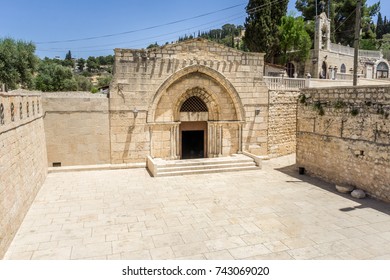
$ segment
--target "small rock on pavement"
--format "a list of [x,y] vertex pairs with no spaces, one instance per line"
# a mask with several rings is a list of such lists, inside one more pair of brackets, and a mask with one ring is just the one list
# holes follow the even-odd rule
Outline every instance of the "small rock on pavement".
[[351,194],[352,197],[360,199],[365,197],[366,195],[364,191],[360,189],[356,189],[352,191]]
[[343,185],[336,185],[337,192],[338,190],[341,193],[349,193],[353,191],[354,189],[354,187],[353,186]]

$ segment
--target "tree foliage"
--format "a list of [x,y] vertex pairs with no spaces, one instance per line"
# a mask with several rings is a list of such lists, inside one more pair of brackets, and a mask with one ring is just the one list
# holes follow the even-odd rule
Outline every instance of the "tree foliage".
[[77,90],[82,91],[91,91],[93,85],[90,79],[82,75],[75,75],[75,79],[77,83]]
[[86,64],[88,72],[97,72],[99,68],[99,65],[95,57],[91,56],[89,56],[86,62]]
[[386,15],[383,20],[382,15],[379,11],[378,15],[376,27],[376,38],[378,39],[382,39],[385,34],[389,34],[390,32],[390,21],[387,20]]
[[[336,43],[353,46],[355,21],[355,12],[357,0],[333,0],[331,1],[327,0],[325,1],[317,1],[317,13],[319,14],[323,11],[327,12],[328,17],[331,21],[331,40]],[[362,39],[370,39],[375,38],[375,27],[371,19],[379,12],[380,8],[379,2],[372,5],[371,6],[367,5],[367,0],[362,0],[362,32],[363,30]],[[295,6],[297,10],[301,12],[305,21],[314,21],[316,14],[316,0],[297,0]],[[314,32],[309,36],[314,37]],[[327,6],[329,2],[331,6]],[[330,15],[328,12],[329,9]]]
[[[198,31],[197,36],[198,38],[202,38],[222,44],[226,46],[236,48],[241,50],[245,50],[243,45],[241,43],[241,34],[244,29],[243,25],[225,24],[220,28],[216,29],[212,29],[204,32]],[[185,35],[180,37],[179,38],[179,42],[195,38],[193,35]]]
[[69,50],[66,55],[64,60],[62,61],[62,65],[64,66],[73,68],[74,66],[74,62],[72,56],[71,51]]
[[302,17],[284,16],[281,21],[281,24],[278,29],[278,34],[282,55],[283,63],[293,60],[298,61],[305,61],[308,57],[311,46],[311,42],[310,37],[305,28],[305,24]]
[[255,52],[266,52],[266,61],[278,53],[279,49],[279,44],[277,34],[279,25],[280,25],[282,17],[286,15],[287,10],[288,0],[284,0],[276,2],[269,0],[249,0],[246,10],[248,15],[245,22],[245,31],[244,42],[250,51]]
[[23,88],[31,88],[33,84],[33,74],[37,66],[37,62],[38,60],[34,53],[35,53],[35,45],[32,43],[19,40],[15,40],[11,38],[6,38],[4,39],[0,39],[0,83],[4,83],[7,89],[14,89],[20,86]]
[[112,79],[112,75],[106,75],[102,76],[97,79],[98,81],[98,87],[102,87],[107,86],[109,85]]
[[38,73],[35,79],[35,89],[40,90],[45,92],[50,91],[74,91],[78,89],[77,83],[75,78],[71,69],[49,60],[43,60],[40,64],[38,69]]
[[77,66],[78,70],[82,72],[84,69],[86,61],[84,58],[79,58],[77,61]]

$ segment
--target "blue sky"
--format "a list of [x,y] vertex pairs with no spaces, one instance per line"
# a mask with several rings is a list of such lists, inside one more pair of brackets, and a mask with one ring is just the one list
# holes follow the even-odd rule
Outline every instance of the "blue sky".
[[[0,37],[10,37],[34,42],[37,47],[37,54],[41,57],[47,56],[52,57],[57,56],[64,57],[69,49],[75,58],[113,54],[113,48],[144,48],[151,43],[157,42],[161,44],[174,41],[180,36],[186,34],[197,34],[198,30],[204,31],[220,27],[226,23],[243,24],[246,16],[245,7],[248,2],[247,0],[200,0],[194,1],[172,0],[165,1],[157,0],[94,0],[0,0],[1,13],[0,20]],[[382,14],[390,17],[390,1],[382,1],[381,7]],[[290,0],[289,10],[294,10],[295,0]],[[111,35],[106,37],[85,40],[86,38],[106,36]],[[368,0],[369,4],[375,3],[375,0]],[[141,30],[150,27],[156,27],[146,30]],[[177,23],[172,22],[188,19]],[[77,41],[64,42],[73,39]],[[189,18],[204,15],[196,18]],[[52,41],[62,41],[57,43]]]

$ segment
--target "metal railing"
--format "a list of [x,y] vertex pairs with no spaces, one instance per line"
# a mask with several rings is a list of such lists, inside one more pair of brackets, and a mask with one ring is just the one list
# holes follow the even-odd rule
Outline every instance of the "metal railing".
[[306,80],[308,79],[295,78],[275,77],[267,76],[263,76],[263,80],[264,80],[268,88],[272,90],[298,90],[306,87]]

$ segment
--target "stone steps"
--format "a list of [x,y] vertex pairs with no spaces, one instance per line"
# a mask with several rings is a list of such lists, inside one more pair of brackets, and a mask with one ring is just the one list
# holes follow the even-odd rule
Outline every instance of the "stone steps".
[[153,167],[149,167],[150,163],[148,163],[148,167],[154,177],[173,176],[185,175],[200,174],[212,173],[227,172],[244,171],[249,170],[258,170],[259,168],[253,159],[243,155],[232,155],[234,156],[219,158],[196,159],[186,160],[174,160],[150,159],[153,163]]

